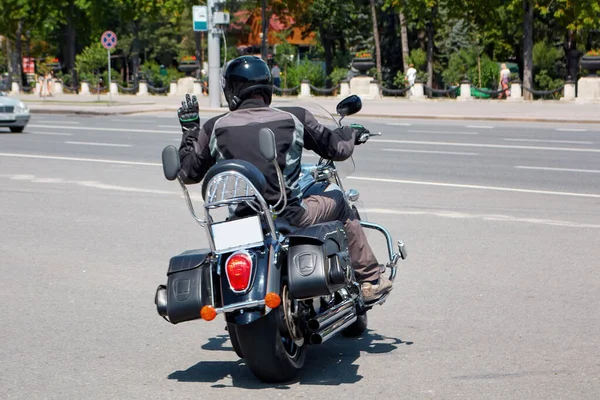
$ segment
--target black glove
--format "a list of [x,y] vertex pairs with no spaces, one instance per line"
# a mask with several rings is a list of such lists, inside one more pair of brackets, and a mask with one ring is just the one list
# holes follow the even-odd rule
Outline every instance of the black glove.
[[179,108],[178,112],[178,116],[180,124],[184,133],[191,130],[195,130],[199,131],[200,125],[199,108],[196,96],[191,96],[187,94],[184,101],[182,103],[182,107]]
[[367,142],[370,136],[370,131],[363,126],[359,124],[352,124],[348,125],[355,131],[355,145],[358,145],[363,144]]

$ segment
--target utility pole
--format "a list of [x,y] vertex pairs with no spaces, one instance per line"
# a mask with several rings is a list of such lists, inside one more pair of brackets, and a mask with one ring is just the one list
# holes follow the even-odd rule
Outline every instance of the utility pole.
[[266,10],[267,0],[262,0],[261,19],[262,17],[262,35],[261,52],[261,56],[266,63],[268,60],[268,54],[267,31],[268,22],[266,16]]
[[220,30],[215,26],[213,18],[215,10],[215,3],[220,2],[220,0],[207,0],[208,12],[208,40],[209,92],[209,106],[212,108],[217,108],[221,106],[220,68]]

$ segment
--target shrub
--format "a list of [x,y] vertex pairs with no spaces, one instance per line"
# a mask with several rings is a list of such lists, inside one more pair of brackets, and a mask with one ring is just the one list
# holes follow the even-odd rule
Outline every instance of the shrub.
[[341,80],[347,79],[349,70],[345,68],[335,68],[329,77],[331,80],[334,87],[338,85]]
[[298,87],[303,79],[308,79],[313,86],[320,87],[324,87],[326,78],[325,72],[322,63],[309,61],[305,59],[297,65],[287,69],[286,86],[288,88]]

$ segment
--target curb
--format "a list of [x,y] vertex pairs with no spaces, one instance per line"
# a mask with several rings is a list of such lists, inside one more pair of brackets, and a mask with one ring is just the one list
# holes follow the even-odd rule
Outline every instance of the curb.
[[[48,114],[71,115],[94,116],[107,116],[122,115],[143,114],[163,112],[177,112],[176,108],[143,109],[135,110],[119,110],[115,109],[107,110],[88,110],[60,109],[54,108],[52,109],[31,109],[31,114]],[[200,112],[225,112],[229,109],[219,108],[200,108]]]
[[475,117],[467,116],[445,115],[394,115],[372,114],[357,114],[356,117],[361,118],[394,119],[410,119],[433,120],[481,121],[519,122],[534,122],[557,123],[582,124],[600,124],[600,119],[575,119],[555,118],[533,117],[503,117],[481,116]]

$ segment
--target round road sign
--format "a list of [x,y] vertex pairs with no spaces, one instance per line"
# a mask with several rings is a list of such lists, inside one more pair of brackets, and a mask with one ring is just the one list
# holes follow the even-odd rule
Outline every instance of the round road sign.
[[109,50],[115,48],[117,44],[117,37],[115,33],[111,31],[105,31],[101,37],[101,42],[104,47]]

